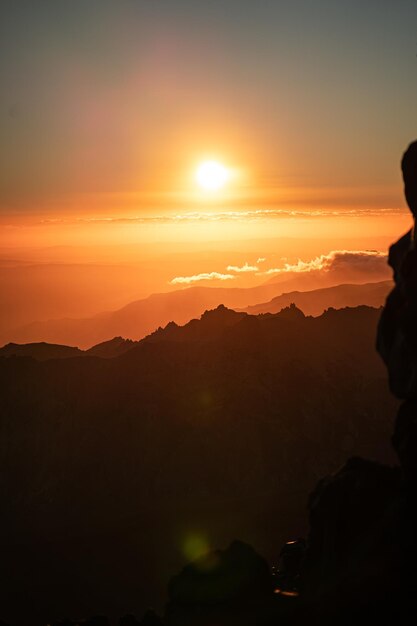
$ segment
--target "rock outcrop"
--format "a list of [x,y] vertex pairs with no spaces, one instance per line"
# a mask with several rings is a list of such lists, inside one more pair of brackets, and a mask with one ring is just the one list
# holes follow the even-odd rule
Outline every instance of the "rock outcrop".
[[186,566],[179,575],[172,579],[169,586],[169,601],[166,608],[164,623],[168,626],[208,626],[209,624],[226,625],[254,626],[265,622],[272,594],[272,580],[268,565],[251,547],[241,541],[234,541],[226,550],[209,553]]
[[[309,500],[310,528],[307,553],[302,573],[301,594],[301,608],[297,615],[296,623],[333,624],[376,623],[409,624],[416,622],[417,612],[413,599],[415,593],[417,548],[416,520],[417,500],[417,256],[414,228],[390,248],[389,262],[394,272],[395,287],[389,295],[378,326],[377,347],[388,369],[390,388],[394,395],[403,401],[397,416],[392,440],[400,465],[396,467],[388,467],[358,458],[351,458],[338,473],[322,480]],[[415,218],[417,214],[417,141],[408,148],[402,162],[406,199]]]

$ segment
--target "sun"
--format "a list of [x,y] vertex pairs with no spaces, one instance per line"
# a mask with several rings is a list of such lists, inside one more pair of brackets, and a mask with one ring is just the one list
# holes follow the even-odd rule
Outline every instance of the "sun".
[[230,172],[224,165],[219,162],[212,160],[202,162],[198,167],[195,174],[197,182],[202,189],[206,191],[217,191],[224,187],[230,177]]

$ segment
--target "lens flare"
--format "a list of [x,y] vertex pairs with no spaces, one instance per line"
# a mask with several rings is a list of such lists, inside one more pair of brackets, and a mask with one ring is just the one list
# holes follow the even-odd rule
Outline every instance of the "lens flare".
[[189,561],[193,561],[206,554],[209,552],[209,543],[206,536],[204,534],[197,532],[193,532],[186,535],[183,542],[183,550],[184,554]]

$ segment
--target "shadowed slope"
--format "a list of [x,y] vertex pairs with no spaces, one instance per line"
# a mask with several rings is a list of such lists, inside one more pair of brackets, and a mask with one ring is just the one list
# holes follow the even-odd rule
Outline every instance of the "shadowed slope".
[[[389,418],[395,404],[385,387],[383,367],[374,351],[374,328],[380,312],[370,308],[330,310],[318,318],[307,318],[293,306],[277,315],[250,316],[220,307],[181,328],[170,324],[117,358],[72,358],[39,362],[25,357],[0,360],[0,439],[5,450],[0,496],[4,506],[1,544],[4,567],[0,581],[6,598],[21,590],[20,614],[64,615],[70,606],[73,615],[95,612],[122,614],[128,605],[138,613],[150,605],[159,603],[168,578],[184,563],[183,545],[191,533],[202,532],[212,546],[228,544],[237,534],[272,559],[287,536],[303,534],[306,496],[320,476],[336,468],[348,452],[385,459],[389,451],[380,442],[388,439]],[[14,600],[2,607],[5,616],[17,611]]]

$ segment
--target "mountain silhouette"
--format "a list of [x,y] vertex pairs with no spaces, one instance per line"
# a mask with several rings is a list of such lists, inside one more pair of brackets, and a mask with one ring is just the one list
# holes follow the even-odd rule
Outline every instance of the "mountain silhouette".
[[[255,313],[268,311],[275,312],[294,302],[307,314],[319,314],[331,305],[340,308],[362,304],[382,306],[384,290],[388,291],[388,286],[382,283],[380,289],[374,284],[360,286],[356,292],[353,285],[346,289],[335,287],[336,291],[333,296],[332,288],[318,292],[310,291],[308,297],[299,292],[288,293],[288,289],[311,289],[311,281],[308,276],[302,275],[298,278],[271,283],[251,288],[225,288],[193,287],[166,293],[154,294],[144,299],[133,302],[118,310],[101,313],[90,318],[78,319],[61,319],[35,322],[9,332],[7,337],[15,343],[23,343],[43,341],[77,346],[85,349],[93,345],[107,341],[113,337],[120,336],[138,340],[172,321],[178,324],[183,324],[194,318],[200,317],[204,311],[222,304],[230,308]],[[270,306],[261,304],[259,308],[247,309],[248,305],[254,306],[268,299],[281,295],[285,289],[287,294],[282,296],[282,300]]]
[[346,307],[353,307],[363,305],[379,308],[383,305],[389,292],[392,287],[392,281],[385,281],[381,282],[360,284],[344,284],[311,291],[284,293],[267,302],[250,306],[244,309],[247,312],[255,315],[261,313],[276,313],[289,304],[294,303],[307,315],[317,316],[330,307],[339,309]]
[[123,354],[128,351],[134,347],[136,343],[130,339],[125,339],[119,336],[105,342],[103,342],[92,347],[85,351],[85,355],[90,356],[96,356],[102,358],[112,358],[119,355]]
[[[367,307],[327,311],[319,317],[306,317],[294,305],[279,313],[254,316],[220,306],[181,327],[171,323],[111,359],[94,356],[38,361],[28,357],[0,358],[0,440],[5,449],[0,495],[3,506],[1,546],[3,564],[0,580],[4,594],[3,615],[55,617],[69,614],[113,613],[123,614],[129,606],[138,615],[150,605],[162,606],[162,591],[171,575],[186,563],[184,547],[199,532],[214,546],[227,545],[236,537],[236,527],[242,540],[256,546],[271,561],[289,536],[305,533],[305,501],[321,475],[334,471],[348,454],[365,455],[381,461],[392,460],[387,437],[395,404],[386,387],[384,368],[374,350],[374,330],[380,311]],[[115,350],[128,344],[117,337]],[[18,590],[21,602],[14,602]]]
[[54,359],[69,358],[78,356],[82,356],[84,352],[76,347],[39,342],[39,343],[18,344],[14,343],[7,344],[0,349],[0,356],[6,357],[17,356],[28,356],[40,361]]
[[9,343],[0,349],[0,357],[30,357],[39,361],[88,356],[94,356],[102,358],[112,358],[121,355],[134,347],[138,343],[131,340],[120,337],[116,337],[108,341],[96,345],[86,350],[82,350],[76,347],[52,344],[44,342],[23,344]]

